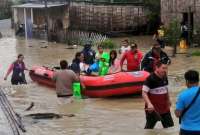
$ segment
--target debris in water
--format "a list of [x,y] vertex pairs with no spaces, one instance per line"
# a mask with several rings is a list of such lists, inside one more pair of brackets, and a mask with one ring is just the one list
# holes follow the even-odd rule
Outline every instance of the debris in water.
[[48,46],[47,45],[45,46],[39,47],[42,48],[47,48]]
[[74,117],[76,115],[72,114],[62,114],[48,113],[34,113],[36,114],[32,114],[24,115],[27,117],[31,117],[33,119],[55,119],[53,118],[57,119],[62,118],[64,116],[70,117]]
[[26,111],[30,111],[34,106],[34,102],[31,102],[30,106],[26,109],[24,110]]

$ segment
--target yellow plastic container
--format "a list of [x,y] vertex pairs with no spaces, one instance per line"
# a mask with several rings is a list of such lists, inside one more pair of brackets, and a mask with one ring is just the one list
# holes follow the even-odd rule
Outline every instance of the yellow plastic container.
[[179,44],[180,48],[181,49],[187,49],[188,47],[186,41],[187,40],[182,39],[180,42],[180,46]]

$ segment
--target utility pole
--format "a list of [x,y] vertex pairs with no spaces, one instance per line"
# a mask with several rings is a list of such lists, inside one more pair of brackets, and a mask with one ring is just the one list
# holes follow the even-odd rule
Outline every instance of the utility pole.
[[47,42],[49,41],[48,38],[48,7],[47,3],[48,5],[47,0],[44,0],[45,8],[45,38]]

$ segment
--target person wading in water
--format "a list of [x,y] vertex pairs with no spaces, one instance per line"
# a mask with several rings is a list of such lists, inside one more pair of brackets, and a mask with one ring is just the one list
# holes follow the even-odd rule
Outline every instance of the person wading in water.
[[11,79],[11,81],[12,85],[25,84],[27,84],[25,77],[24,70],[28,70],[26,67],[24,62],[23,61],[24,57],[23,54],[19,54],[16,61],[13,62],[10,66],[4,78],[4,80],[7,80],[8,75],[12,72],[13,72]]
[[155,71],[148,77],[144,83],[142,90],[142,95],[145,102],[145,108],[146,122],[145,129],[153,129],[157,122],[160,120],[164,128],[168,128],[174,126],[174,124],[173,119],[172,119],[170,110],[171,102],[169,97],[168,86],[168,77],[167,79],[168,64],[163,61],[158,61],[160,62],[157,62]]
[[68,69],[68,62],[65,60],[61,60],[60,63],[61,70],[57,71],[53,74],[53,81],[55,81],[56,85],[56,89],[57,97],[69,97],[73,95],[72,87],[73,83],[78,82],[79,82],[79,76],[76,75],[78,74],[75,74],[73,70]]

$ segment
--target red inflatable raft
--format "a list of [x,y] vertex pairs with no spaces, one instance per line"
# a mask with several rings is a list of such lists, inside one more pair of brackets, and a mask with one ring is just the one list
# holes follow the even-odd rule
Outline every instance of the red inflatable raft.
[[143,83],[149,75],[149,73],[145,71],[139,71],[135,72],[120,72],[115,74],[103,76],[104,77],[98,76],[100,77],[85,76],[81,76],[81,80],[83,84],[84,84],[86,89],[83,91],[84,95],[86,95],[90,97],[104,97],[121,95],[125,95],[137,93],[141,92]]
[[50,69],[47,67],[42,67],[36,66],[32,68],[29,73],[31,79],[36,82],[42,85],[43,85],[55,88],[55,82],[52,80],[53,76],[54,70]]
[[[86,96],[93,97],[104,97],[120,95],[125,95],[137,93],[141,92],[142,86],[144,82],[149,75],[149,73],[145,71],[138,71],[136,72],[120,72],[115,74],[103,76],[96,76],[98,77],[90,76],[81,76],[81,83],[85,86],[85,90],[82,91],[82,94]],[[40,84],[52,87],[55,87],[55,82],[52,81],[54,70],[52,70],[46,67],[33,67],[30,71],[30,76],[32,80],[37,82]]]

